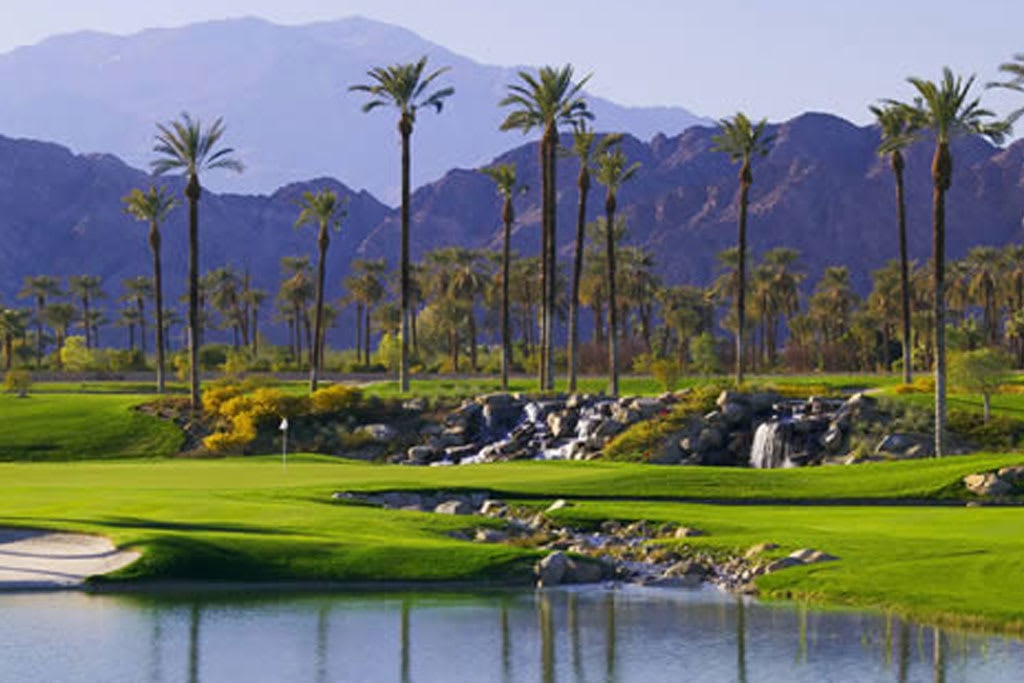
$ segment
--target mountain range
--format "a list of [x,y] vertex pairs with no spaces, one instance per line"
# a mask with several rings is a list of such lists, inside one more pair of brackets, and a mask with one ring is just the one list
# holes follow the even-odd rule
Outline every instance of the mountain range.
[[[150,159],[155,125],[187,111],[208,121],[221,115],[228,129],[224,140],[247,166],[245,174],[209,177],[209,186],[220,191],[269,193],[298,178],[332,176],[369,191],[391,204],[397,203],[399,179],[397,115],[390,109],[361,113],[365,95],[348,91],[350,85],[366,82],[368,68],[429,57],[428,68],[451,67],[436,83],[456,87],[440,115],[428,110],[419,115],[414,134],[413,185],[438,179],[451,168],[478,166],[524,139],[519,133],[498,131],[505,114],[497,105],[509,84],[517,81],[516,68],[483,65],[436,45],[405,29],[358,17],[298,26],[279,26],[260,19],[232,19],[165,29],[150,29],[126,37],[86,31],[53,38],[0,55],[0,81],[5,87],[0,103],[0,134],[59,142],[78,152],[114,153],[134,166],[145,167]],[[625,107],[592,95],[587,97],[599,130],[624,131],[646,140],[660,132],[675,134],[692,125],[710,122],[678,107]],[[590,83],[599,88],[600,73]]]

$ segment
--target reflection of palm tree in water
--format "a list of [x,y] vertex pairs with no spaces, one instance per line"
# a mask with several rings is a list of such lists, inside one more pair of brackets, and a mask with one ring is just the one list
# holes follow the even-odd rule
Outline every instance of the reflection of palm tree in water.
[[737,631],[736,635],[737,649],[737,679],[739,683],[747,683],[747,677],[745,655],[745,634],[746,630],[745,619],[745,601],[741,598],[737,600],[737,618],[736,625]]
[[606,680],[610,683],[615,680],[616,640],[615,606],[614,593],[608,592],[606,599],[607,630],[606,643]]
[[549,595],[545,593],[541,595],[538,613],[541,639],[541,663],[542,679],[544,683],[554,683],[555,677],[554,665],[555,659],[554,646],[554,630],[552,608]]
[[317,683],[325,683],[328,681],[327,647],[328,635],[328,607],[325,603],[318,611],[316,651],[317,669]]
[[945,683],[945,656],[943,642],[943,633],[937,628],[933,628],[933,657],[934,683]]
[[500,615],[501,637],[501,656],[503,679],[505,681],[511,681],[511,645],[509,625],[508,608],[506,601],[502,600]]
[[410,661],[410,599],[403,599],[401,609],[401,624],[400,628],[401,648],[401,681],[404,683],[411,681]]
[[906,683],[908,674],[910,653],[910,631],[909,624],[905,621],[901,621],[898,671],[898,683]]
[[567,617],[573,667],[577,680],[583,680],[583,671],[581,654],[577,597],[574,593],[569,593],[567,603]]
[[188,683],[199,683],[199,633],[200,611],[198,603],[193,603],[190,614],[189,637],[188,674]]
[[161,645],[163,641],[162,631],[160,619],[160,608],[157,607],[152,614],[153,627],[151,641],[152,659],[150,673],[150,679],[151,683],[159,683],[163,680],[161,662]]

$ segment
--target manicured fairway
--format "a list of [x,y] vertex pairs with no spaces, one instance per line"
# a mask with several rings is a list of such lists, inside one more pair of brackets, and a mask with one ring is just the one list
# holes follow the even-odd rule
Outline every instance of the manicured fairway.
[[780,543],[784,551],[813,546],[841,557],[840,562],[779,572],[759,582],[769,595],[784,595],[826,602],[885,607],[923,618],[956,620],[994,627],[1019,628],[1024,617],[1024,542],[1020,535],[1024,509],[963,507],[709,504],[622,500],[622,496],[685,495],[726,499],[725,490],[760,491],[758,498],[793,498],[841,494],[883,499],[896,493],[922,495],[946,488],[964,472],[1024,460],[1022,456],[992,456],[842,468],[770,472],[600,464],[531,463],[453,468],[414,468],[347,463],[311,456],[294,457],[285,471],[276,457],[208,461],[107,462],[0,465],[5,490],[0,525],[47,527],[100,532],[122,544],[145,550],[145,558],[121,575],[134,579],[407,581],[502,580],[536,558],[534,551],[454,540],[446,532],[493,522],[481,519],[382,510],[330,501],[335,490],[438,489],[494,489],[510,499],[543,501],[566,496],[576,504],[560,513],[565,519],[585,522],[609,518],[669,520],[703,528],[710,536],[686,541],[732,552],[766,540]]

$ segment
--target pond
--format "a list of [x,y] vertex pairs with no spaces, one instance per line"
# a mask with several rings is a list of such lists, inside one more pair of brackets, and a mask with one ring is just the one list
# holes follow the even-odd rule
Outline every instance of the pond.
[[1019,681],[1024,665],[1024,642],[1016,639],[938,630],[878,614],[813,610],[794,605],[764,604],[705,589],[691,591],[626,587],[479,593],[240,594],[94,595],[73,592],[0,594],[0,681],[34,682],[93,681],[137,683],[208,683],[242,681],[474,682],[697,681],[780,682],[865,681],[997,682]]

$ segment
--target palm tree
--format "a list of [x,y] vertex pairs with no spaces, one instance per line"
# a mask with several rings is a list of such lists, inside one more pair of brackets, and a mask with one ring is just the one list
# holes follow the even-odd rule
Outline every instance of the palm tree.
[[905,197],[903,172],[905,165],[903,151],[914,139],[918,117],[908,116],[906,108],[889,103],[881,106],[870,106],[870,110],[875,116],[880,129],[881,138],[878,150],[879,155],[888,156],[890,165],[894,175],[896,187],[897,219],[899,247],[903,374],[903,382],[908,385],[912,380],[912,366],[911,351],[909,262],[907,248]]
[[37,370],[41,367],[43,336],[42,329],[44,309],[48,298],[61,296],[62,294],[57,278],[45,275],[25,277],[22,290],[18,294],[18,298],[33,298],[35,305],[35,311],[34,315],[36,324],[35,357],[35,366]]
[[987,138],[998,144],[1003,140],[1009,129],[1009,122],[992,120],[995,114],[981,107],[979,98],[969,99],[974,76],[965,81],[946,67],[943,71],[943,79],[938,83],[915,77],[908,79],[919,95],[920,103],[913,108],[903,105],[907,115],[913,117],[918,127],[931,131],[935,139],[935,151],[932,164],[933,196],[933,247],[935,386],[935,457],[943,456],[946,416],[945,281],[945,196],[952,184],[953,160],[949,145],[954,137],[960,135],[973,135]]
[[134,304],[138,314],[137,321],[140,328],[139,343],[141,352],[144,356],[146,352],[145,337],[146,333],[145,328],[146,321],[145,316],[145,300],[154,297],[154,288],[152,280],[144,276],[138,276],[133,278],[122,279],[122,283],[125,293],[119,300]]
[[617,314],[618,302],[616,298],[616,268],[614,238],[615,213],[617,206],[617,195],[622,185],[633,177],[640,165],[637,161],[629,165],[627,159],[620,149],[604,150],[597,158],[597,168],[596,177],[598,182],[606,187],[605,211],[606,229],[606,251],[608,302],[609,336],[609,391],[612,396],[618,396],[618,335]]
[[80,275],[68,277],[69,292],[80,299],[82,307],[82,313],[81,318],[85,334],[86,348],[92,348],[94,344],[91,332],[91,315],[90,304],[93,299],[103,296],[102,288],[102,277],[94,275]]
[[[501,389],[507,390],[508,386],[511,357],[510,298],[510,265],[511,253],[510,248],[511,230],[514,219],[513,197],[516,191],[517,178],[515,164],[502,164],[481,170],[495,182],[499,194],[503,200],[502,216],[503,228],[503,242],[501,268],[501,330],[502,348],[501,371]],[[573,383],[570,390],[575,388]]]
[[409,247],[410,143],[417,111],[421,108],[433,107],[438,113],[442,110],[444,100],[454,93],[454,88],[449,87],[428,91],[433,81],[447,71],[445,67],[424,75],[427,59],[425,55],[417,63],[397,64],[387,67],[375,67],[366,72],[372,82],[350,86],[349,90],[368,93],[370,100],[361,107],[365,113],[382,106],[393,106],[400,111],[398,127],[401,139],[401,230],[400,263],[400,298],[402,314],[401,352],[399,374],[399,388],[402,393],[409,392],[409,375],[410,251]]
[[559,126],[577,126],[581,121],[593,118],[581,94],[582,88],[589,79],[589,75],[574,84],[572,65],[566,65],[561,68],[546,66],[539,69],[536,77],[524,71],[519,72],[520,83],[508,84],[508,94],[498,105],[515,107],[501,124],[500,130],[518,129],[526,133],[535,128],[541,129],[542,134],[539,151],[542,180],[542,255],[541,262],[542,318],[540,378],[540,390],[553,389],[553,323],[555,302],[556,186],[556,156]]
[[308,257],[281,257],[281,266],[283,273],[287,276],[280,288],[278,298],[288,312],[289,323],[294,331],[294,356],[297,366],[302,368],[302,334],[304,329],[307,340],[307,348],[312,352],[312,333],[310,328],[308,311],[309,301],[315,297],[315,288],[311,281],[311,269]]
[[622,134],[609,134],[598,138],[596,133],[586,127],[585,121],[581,119],[574,127],[572,153],[579,159],[580,167],[577,179],[578,202],[574,261],[569,307],[569,321],[567,362],[568,368],[568,391],[575,393],[577,386],[579,344],[578,324],[580,299],[580,289],[583,267],[586,208],[591,182],[590,173],[594,158],[598,156],[622,139]]
[[14,338],[24,335],[26,312],[16,309],[4,308],[0,310],[0,339],[2,339],[5,364],[5,370],[10,370],[13,363],[13,358]]
[[140,321],[138,309],[133,305],[129,304],[119,310],[119,318],[114,322],[115,326],[127,328],[129,335],[129,347],[131,351],[135,351],[135,327]]
[[487,285],[487,275],[481,271],[480,265],[486,263],[480,252],[464,248],[454,248],[452,255],[452,270],[450,284],[451,295],[454,300],[460,303],[466,313],[468,326],[467,331],[470,343],[470,351],[471,367],[474,372],[478,372],[477,339],[477,330],[475,310],[477,298],[483,294]]
[[[1024,53],[1013,54],[1013,61],[1001,64],[998,69],[1010,77],[1009,81],[1003,82],[995,82],[987,84],[987,87],[997,87],[1012,90],[1020,93],[1024,93]],[[1024,106],[1011,112],[1007,120],[1009,123],[1013,123],[1024,114]]]
[[123,198],[126,213],[149,226],[148,242],[153,256],[153,286],[155,301],[155,314],[156,380],[158,393],[163,393],[165,388],[165,350],[162,287],[161,240],[160,226],[177,205],[177,201],[170,196],[165,188],[151,185],[147,192],[136,188]]
[[743,383],[744,367],[743,343],[745,328],[745,302],[746,274],[745,270],[747,213],[749,190],[753,180],[751,169],[751,162],[754,157],[767,155],[774,137],[765,133],[766,119],[762,120],[756,124],[752,123],[745,114],[739,112],[734,117],[720,120],[720,133],[712,138],[715,150],[728,154],[731,161],[740,163],[739,173],[738,256],[738,281],[736,303],[737,326],[736,343],[736,383],[739,387]]
[[71,303],[51,303],[45,307],[43,314],[49,324],[54,331],[56,343],[55,361],[58,369],[62,368],[61,352],[68,335],[68,329],[77,316],[77,312]]
[[190,374],[190,403],[193,410],[200,410],[200,383],[198,367],[199,317],[199,267],[198,206],[201,195],[199,173],[204,170],[223,169],[240,172],[244,169],[241,162],[232,157],[234,149],[217,146],[226,130],[221,118],[216,119],[210,127],[204,128],[200,120],[194,119],[187,113],[182,113],[180,120],[157,125],[158,132],[153,150],[159,156],[150,165],[156,175],[177,171],[188,178],[183,192],[189,203],[188,312]]
[[313,346],[310,381],[310,392],[316,391],[323,357],[321,342],[323,335],[323,317],[326,259],[330,239],[329,229],[339,230],[344,211],[336,193],[330,190],[321,190],[316,193],[307,191],[303,193],[300,203],[301,211],[296,223],[296,227],[309,223],[315,223],[319,229],[317,238],[318,254]]

